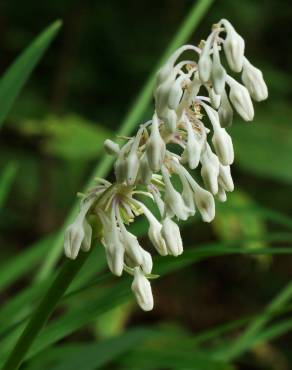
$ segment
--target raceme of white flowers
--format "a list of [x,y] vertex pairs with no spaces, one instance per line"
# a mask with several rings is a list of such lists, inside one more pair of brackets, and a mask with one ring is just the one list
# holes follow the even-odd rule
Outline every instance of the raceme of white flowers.
[[[178,256],[183,253],[183,245],[177,220],[186,220],[198,211],[205,222],[211,222],[215,216],[215,197],[222,202],[226,201],[226,193],[233,191],[234,186],[229,166],[235,161],[232,140],[226,129],[231,125],[234,110],[246,121],[251,121],[255,115],[252,100],[260,101],[267,98],[268,92],[261,71],[252,65],[244,55],[245,43],[243,39],[235,30],[228,20],[223,19],[213,26],[210,36],[198,46],[185,45],[176,50],[158,72],[154,91],[155,109],[151,120],[141,125],[134,137],[126,138],[122,147],[110,140],[106,140],[104,144],[106,152],[116,157],[114,168],[116,181],[112,183],[103,179],[98,179],[95,187],[82,196],[79,213],[74,222],[66,231],[64,248],[67,257],[74,259],[78,256],[79,250],[89,251],[94,237],[100,240],[104,247],[109,269],[117,276],[121,276],[124,271],[133,276],[132,290],[138,303],[143,310],[148,311],[153,308],[153,298],[149,279],[158,277],[152,274],[152,255],[141,246],[136,236],[127,229],[137,216],[145,216],[149,224],[148,235],[153,246],[160,255]],[[228,65],[233,72],[240,73],[243,85],[230,76],[221,62],[223,51]],[[157,209],[158,216],[153,214],[140,199],[144,196],[151,198]],[[199,170],[202,178],[201,182],[193,177]],[[183,59],[181,55],[188,50],[189,59]]]

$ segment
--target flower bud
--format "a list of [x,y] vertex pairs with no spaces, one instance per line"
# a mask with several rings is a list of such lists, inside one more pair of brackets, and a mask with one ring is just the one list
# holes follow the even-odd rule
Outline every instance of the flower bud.
[[216,94],[214,89],[212,88],[210,88],[209,91],[209,96],[211,104],[214,109],[218,109],[220,107],[221,99],[221,95],[218,95]]
[[153,172],[152,171],[149,165],[148,160],[146,154],[145,154],[141,157],[140,164],[140,178],[143,184],[148,185],[151,181]]
[[125,161],[125,172],[127,185],[132,185],[134,184],[137,177],[138,172],[139,168],[139,159],[136,151],[135,150],[131,150],[128,156]]
[[218,128],[214,130],[214,134],[212,140],[213,146],[214,144],[215,151],[221,163],[226,166],[232,164],[234,160],[234,152],[232,140],[230,136],[226,131],[224,128],[218,127],[220,128]]
[[227,191],[232,192],[234,189],[234,185],[233,180],[231,175],[230,166],[224,166],[220,164],[219,172],[219,176],[218,181],[220,187]]
[[161,167],[164,160],[166,150],[166,146],[160,135],[158,123],[158,118],[156,112],[153,117],[151,129],[151,134],[148,140],[146,149],[146,153],[149,165],[149,166],[152,170],[153,171],[159,171]]
[[226,93],[224,89],[222,96],[221,94],[221,104],[218,111],[220,125],[223,129],[232,125],[233,117],[233,110],[230,104]]
[[78,255],[79,251],[81,247],[81,244],[84,238],[84,231],[82,223],[83,219],[77,218],[75,222],[68,227],[65,233],[64,242],[64,247],[65,255],[69,258],[75,260]]
[[102,241],[105,248],[107,262],[109,268],[113,274],[117,276],[121,276],[123,271],[124,261],[124,256],[125,250],[123,245],[121,241],[121,235],[120,231],[117,226],[115,217],[113,212],[112,214],[112,218],[111,222],[105,215],[100,215],[102,223],[104,228]]
[[200,79],[203,83],[207,83],[209,81],[211,74],[212,66],[212,62],[211,58],[209,54],[209,47],[204,47],[204,48],[201,53],[198,64],[199,77]]
[[162,228],[161,232],[166,244],[166,247],[169,254],[175,256],[182,254],[183,250],[183,246],[179,228],[177,224],[168,217],[166,217],[162,222]]
[[148,232],[148,236],[151,242],[157,251],[160,255],[164,256],[168,254],[167,251],[165,240],[163,238],[161,232],[162,226],[158,221],[156,222],[151,222],[149,226]]
[[168,109],[164,117],[165,123],[168,129],[171,133],[174,133],[177,127],[177,115],[175,111],[171,109],[172,110]]
[[137,237],[131,233],[125,230],[124,232],[122,229],[122,240],[124,244],[127,253],[134,262],[138,265],[142,265],[143,263],[143,250],[138,241]]
[[104,142],[104,148],[107,153],[108,154],[113,155],[115,156],[119,154],[120,148],[118,144],[113,141],[109,139],[106,139]]
[[189,211],[184,202],[181,195],[178,191],[176,191],[171,182],[169,177],[168,172],[164,166],[162,168],[162,173],[165,185],[165,195],[164,200],[168,211],[175,215],[180,219],[185,220],[189,217],[188,216]]
[[201,159],[202,166],[201,171],[201,175],[203,179],[205,185],[207,189],[211,191],[211,193],[215,195],[218,191],[218,184],[219,166],[219,162],[218,157],[210,150],[212,149],[208,149],[203,155]]
[[198,209],[201,214],[203,221],[207,222],[211,222],[214,219],[215,215],[215,204],[214,199],[211,193],[197,185],[197,187],[194,193],[194,195],[195,203]]
[[216,43],[213,48],[213,61],[212,65],[211,76],[212,84],[216,94],[221,95],[225,87],[226,73],[226,71],[222,65],[221,65],[219,53],[218,48]]
[[182,157],[188,161],[189,166],[191,169],[195,169],[198,165],[200,160],[203,142],[203,139],[199,140],[194,132],[194,131],[191,124],[188,119],[185,122],[186,129],[188,134],[186,146],[183,153]]
[[81,249],[86,252],[90,250],[92,237],[92,228],[91,226],[86,219],[87,218],[84,218],[83,223],[84,237],[83,241],[81,245]]
[[117,276],[121,276],[123,271],[124,261],[124,255],[125,251],[123,246],[119,240],[116,240],[114,244],[114,241],[113,243],[114,237],[113,240],[105,242],[105,249],[108,266],[112,273]]
[[181,83],[182,79],[180,78],[178,78],[173,84],[170,89],[168,99],[168,107],[173,110],[175,110],[177,109],[181,99],[182,98],[183,90],[181,86]]
[[141,308],[145,311],[149,311],[152,310],[154,305],[152,292],[150,283],[144,275],[140,268],[136,267],[134,273],[134,279],[132,283],[131,288],[136,298],[137,302]]
[[114,165],[114,171],[117,183],[123,183],[125,180],[126,162],[122,155],[119,155]]
[[223,203],[227,200],[227,196],[225,190],[219,186],[218,193],[217,192],[216,196],[219,201]]
[[248,91],[246,87],[242,85],[235,80],[229,76],[228,77],[228,83],[230,86],[230,92],[229,97],[234,107],[240,116],[246,121],[250,121],[253,119],[254,115],[254,110],[252,102]]
[[268,95],[268,91],[267,86],[263,78],[263,74],[262,73],[259,69],[255,67],[245,58],[244,61],[242,75],[242,80],[244,84],[247,88],[252,98],[257,101],[261,101],[267,99]]
[[223,46],[227,61],[231,69],[235,72],[239,72],[242,70],[243,62],[244,55],[245,43],[242,37],[238,34],[230,23],[226,19],[221,21],[225,28],[227,34]]
[[151,254],[142,248],[143,261],[142,262],[141,267],[144,272],[148,274],[151,274],[152,268],[153,267],[153,263],[152,259]]

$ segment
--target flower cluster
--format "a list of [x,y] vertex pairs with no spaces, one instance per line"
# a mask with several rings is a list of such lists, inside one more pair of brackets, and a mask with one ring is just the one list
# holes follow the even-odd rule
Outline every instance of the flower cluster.
[[[137,216],[144,215],[149,223],[148,236],[155,249],[162,256],[168,255],[179,256],[184,250],[179,228],[175,220],[186,220],[198,210],[204,222],[211,222],[215,215],[215,197],[223,203],[226,199],[226,193],[234,190],[230,167],[234,160],[234,154],[232,140],[226,129],[232,122],[234,109],[245,121],[252,121],[254,114],[254,110],[251,98],[257,101],[266,100],[268,93],[261,71],[253,66],[244,55],[245,44],[243,39],[227,20],[223,19],[214,25],[208,38],[197,46],[185,45],[174,52],[158,72],[154,91],[155,107],[152,119],[140,126],[135,136],[128,138],[122,147],[111,140],[106,140],[104,144],[107,153],[116,157],[114,167],[115,179],[113,183],[103,179],[98,179],[95,187],[82,197],[79,213],[74,223],[68,227],[65,236],[65,253],[68,258],[76,259],[80,249],[86,251],[90,249],[92,238],[98,238],[104,246],[109,269],[118,277],[125,271],[133,276],[132,289],[141,308],[146,311],[153,309],[153,298],[149,279],[156,277],[152,272],[152,258],[150,253],[142,248],[136,236],[131,233],[127,227]],[[228,65],[233,72],[241,73],[242,85],[229,75],[221,62],[223,50]],[[150,197],[157,207],[160,216],[156,217],[140,199],[142,195]],[[202,183],[194,178],[194,169],[201,172]],[[185,51],[194,56],[185,60],[180,57]],[[203,117],[207,118],[204,124]]]

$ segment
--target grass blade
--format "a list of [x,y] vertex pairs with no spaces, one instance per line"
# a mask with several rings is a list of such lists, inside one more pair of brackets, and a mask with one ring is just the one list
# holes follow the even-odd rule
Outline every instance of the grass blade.
[[0,208],[1,208],[6,200],[7,197],[17,172],[17,164],[15,163],[10,163],[8,164],[7,164],[2,173],[0,179]]
[[32,71],[56,35],[61,26],[61,21],[56,21],[47,28],[31,43],[9,68],[1,79],[0,82],[0,126],[2,125],[9,111],[23,86],[29,77]]

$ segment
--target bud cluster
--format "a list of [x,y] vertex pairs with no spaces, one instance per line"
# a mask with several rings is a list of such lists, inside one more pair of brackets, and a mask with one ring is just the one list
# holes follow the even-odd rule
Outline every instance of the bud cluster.
[[[82,197],[80,211],[74,223],[68,227],[65,237],[65,255],[75,260],[80,249],[86,251],[90,249],[92,237],[99,239],[103,244],[109,268],[115,276],[121,276],[124,271],[133,276],[132,289],[141,308],[146,311],[153,309],[153,298],[149,280],[158,276],[152,274],[152,255],[141,246],[136,236],[128,230],[128,226],[137,216],[144,215],[149,225],[148,236],[153,246],[160,255],[179,256],[184,250],[179,228],[175,220],[186,220],[198,210],[204,222],[211,222],[215,216],[215,197],[223,203],[226,199],[226,193],[234,190],[230,167],[234,160],[234,153],[232,140],[226,129],[232,124],[233,109],[246,121],[252,121],[254,114],[252,99],[259,101],[267,98],[268,92],[261,71],[253,66],[244,55],[245,44],[243,39],[226,19],[222,19],[219,23],[214,25],[206,41],[201,41],[200,46],[185,45],[174,52],[158,72],[154,91],[155,109],[151,120],[142,124],[134,137],[125,138],[126,142],[121,146],[110,140],[106,140],[104,144],[107,153],[116,157],[114,166],[115,182],[111,183],[103,179],[98,179],[95,187]],[[160,216],[156,218],[137,195],[150,197],[157,207]],[[221,61],[223,51],[228,65],[233,72],[241,72],[243,85],[229,75]],[[196,57],[185,60],[180,57],[187,51]],[[202,181],[195,180],[193,170],[200,171]],[[205,115],[206,122],[202,123]]]

